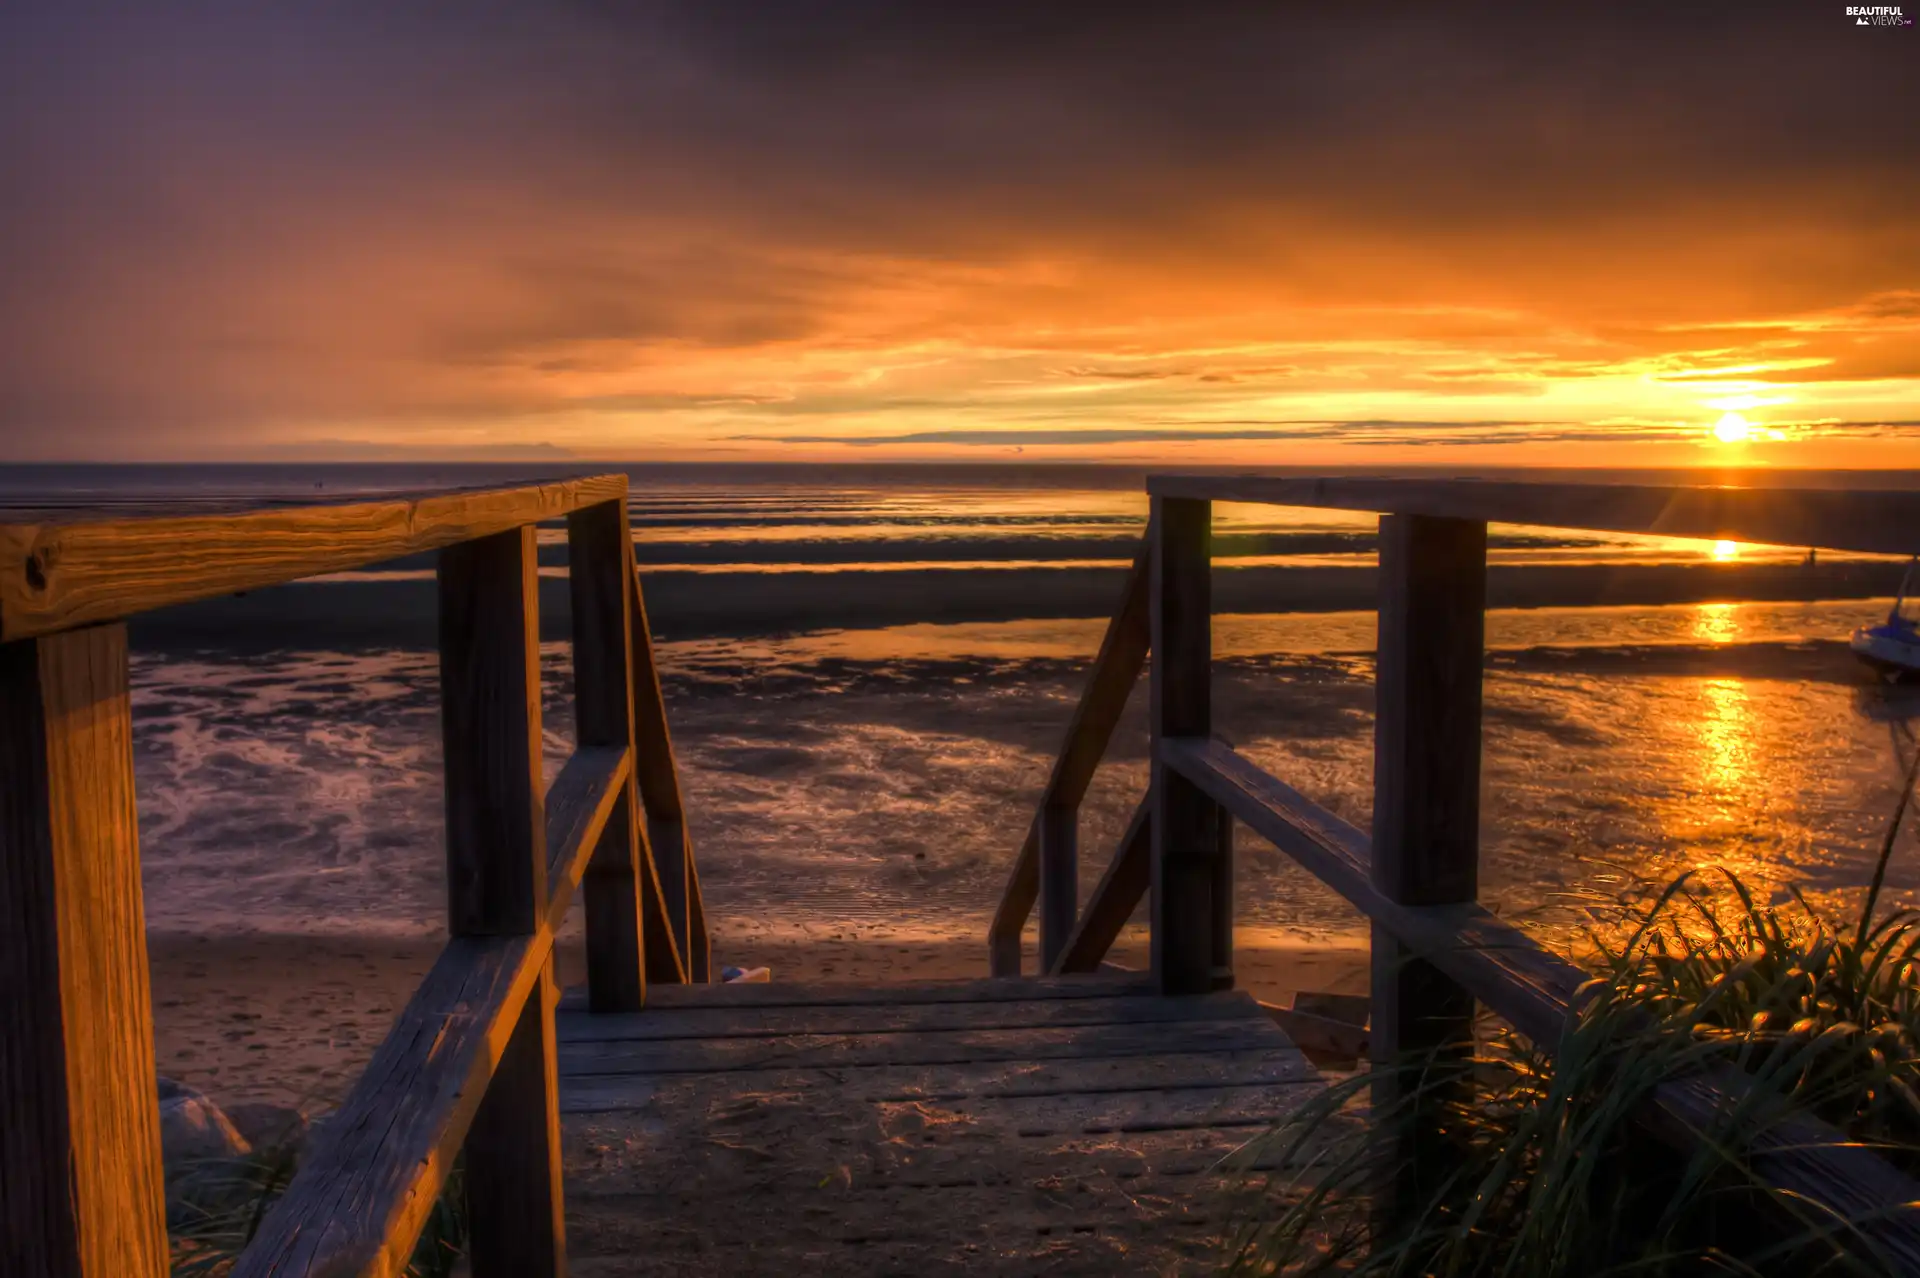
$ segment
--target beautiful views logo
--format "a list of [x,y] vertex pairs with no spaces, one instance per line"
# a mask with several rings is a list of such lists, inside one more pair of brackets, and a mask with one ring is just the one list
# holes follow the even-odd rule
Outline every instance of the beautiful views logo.
[[1884,26],[1913,26],[1913,19],[1905,16],[1901,6],[1847,6],[1845,10],[1847,16],[1857,25]]

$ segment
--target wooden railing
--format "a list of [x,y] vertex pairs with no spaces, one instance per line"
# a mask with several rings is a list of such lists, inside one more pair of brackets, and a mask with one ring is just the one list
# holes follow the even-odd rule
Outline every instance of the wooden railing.
[[[1152,981],[1167,995],[1197,994],[1232,984],[1232,821],[1242,821],[1358,908],[1372,923],[1370,1056],[1380,1064],[1414,1051],[1468,1051],[1477,1007],[1489,1008],[1549,1053],[1558,1045],[1587,974],[1477,904],[1487,522],[1904,554],[1920,551],[1920,493],[1395,480],[1152,476],[1146,571],[1136,567],[992,927],[991,952],[996,972],[1019,972],[1019,936],[1037,889],[1071,890],[1075,869],[1046,864],[1049,845],[1071,860],[1071,839],[1048,842],[1047,829],[1069,823],[1139,666],[1137,608],[1144,604],[1151,661],[1151,775],[1149,791],[1084,916],[1059,903],[1041,919],[1045,970],[1091,970],[1141,897],[1150,894]],[[1382,512],[1372,839],[1212,738],[1209,530],[1214,499]],[[1822,1121],[1789,1114],[1771,1122],[1748,1154],[1755,1173],[1775,1187],[1843,1220],[1892,1272],[1920,1272],[1920,1185]],[[1697,1140],[1719,1113],[1752,1097],[1748,1076],[1728,1069],[1670,1082],[1657,1091],[1647,1125],[1679,1146]],[[1402,1074],[1382,1069],[1374,1083],[1375,1105],[1411,1108],[1416,1121],[1381,1138],[1402,1142],[1383,1164],[1401,1169],[1381,1187],[1387,1214],[1417,1209],[1418,1158],[1440,1120],[1427,1098],[1399,1095]]]
[[[1148,648],[1148,563],[1144,546],[1127,576],[1123,596],[1105,634],[1086,690],[1077,706],[1036,813],[1016,860],[989,932],[989,967],[994,976],[1019,976],[1021,969],[1021,934],[1038,898],[1040,905],[1040,971],[1046,974],[1094,970],[1145,889],[1145,811],[1136,815],[1088,909],[1078,917],[1078,810],[1146,660]],[[1124,899],[1116,919],[1112,908]]]
[[[584,891],[590,1007],[638,1011],[649,983],[708,979],[708,934],[628,527],[623,474],[530,487],[319,505],[159,511],[92,519],[73,511],[0,513],[0,990],[0,1273],[158,1278],[169,1271],[132,768],[125,615],[437,549],[450,940],[236,1266],[235,1275],[392,1275],[404,1268],[456,1154],[463,1152],[475,1277],[564,1273],[565,1247],[554,1043],[553,938],[578,888]],[[578,744],[550,787],[543,785],[535,523],[567,518]]]

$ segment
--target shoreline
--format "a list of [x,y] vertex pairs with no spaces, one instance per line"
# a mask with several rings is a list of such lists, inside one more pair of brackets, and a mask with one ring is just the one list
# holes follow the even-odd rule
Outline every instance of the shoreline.
[[[904,625],[1107,618],[1117,603],[1126,567],[1098,568],[911,569],[826,573],[644,573],[648,611],[655,638],[664,642]],[[301,582],[184,605],[134,617],[129,624],[135,645],[150,650],[220,647],[433,647],[436,638],[435,589],[431,579]],[[1905,567],[1899,563],[1854,562],[1819,564],[1688,564],[1492,565],[1487,576],[1490,609],[1688,605],[1713,602],[1807,602],[1888,598],[1897,591]],[[1323,566],[1219,568],[1212,574],[1215,612],[1267,614],[1371,611],[1377,600],[1377,572],[1371,567]],[[539,583],[542,639],[563,640],[569,633],[568,587],[564,577],[543,577]]]

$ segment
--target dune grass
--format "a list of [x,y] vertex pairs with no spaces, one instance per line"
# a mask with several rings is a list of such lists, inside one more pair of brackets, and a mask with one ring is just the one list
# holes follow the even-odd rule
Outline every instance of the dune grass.
[[[227,1272],[256,1234],[266,1213],[292,1180],[297,1150],[283,1149],[232,1159],[211,1160],[179,1170],[171,1183],[167,1208],[173,1278],[217,1278]],[[456,1166],[426,1223],[406,1270],[404,1278],[451,1278],[465,1250],[466,1217],[460,1170]]]
[[[1866,1217],[1838,1218],[1759,1179],[1745,1156],[1754,1140],[1792,1111],[1816,1115],[1913,1175],[1920,1168],[1920,912],[1877,913],[1882,886],[1920,763],[1917,754],[1857,918],[1829,918],[1797,892],[1769,904],[1728,872],[1719,904],[1695,875],[1673,882],[1612,941],[1596,936],[1596,977],[1553,1053],[1489,1022],[1470,1053],[1407,1059],[1385,1066],[1401,1073],[1406,1105],[1356,1123],[1371,1078],[1363,1073],[1341,1082],[1237,1155],[1235,1165],[1287,1168],[1269,1176],[1240,1173],[1240,1227],[1225,1266],[1231,1274],[1348,1275],[1883,1275],[1901,1271],[1859,1231]],[[1367,1125],[1404,1123],[1414,1102],[1441,1116],[1446,1152],[1405,1218],[1374,1221],[1368,1193],[1383,1170]],[[1727,1109],[1686,1152],[1655,1141],[1642,1121],[1659,1085],[1723,1065],[1744,1070],[1755,1082],[1752,1101]]]

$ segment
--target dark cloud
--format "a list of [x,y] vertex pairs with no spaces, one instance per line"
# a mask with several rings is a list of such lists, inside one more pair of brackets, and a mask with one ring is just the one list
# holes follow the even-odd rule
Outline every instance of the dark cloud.
[[[1913,32],[1855,30],[1834,5],[1424,7],[933,3],[465,4],[31,3],[0,6],[0,451],[59,432],[63,447],[104,454],[124,445],[221,450],[267,435],[531,415],[580,403],[780,400],[756,385],[667,394],[591,382],[596,374],[697,350],[990,341],[1013,321],[1097,356],[1110,326],[1284,306],[1401,306],[1458,299],[1557,325],[1703,323],[1859,305],[1864,324],[1909,320],[1920,273],[1920,85]],[[1157,370],[1081,365],[1094,380],[1161,382],[1196,364]],[[1911,372],[1909,354],[1861,350],[1845,368]],[[1078,264],[1074,272],[1003,281],[992,273],[1030,262]],[[1226,386],[1245,373],[1208,366],[1195,377]],[[588,378],[563,401],[549,378]]]

